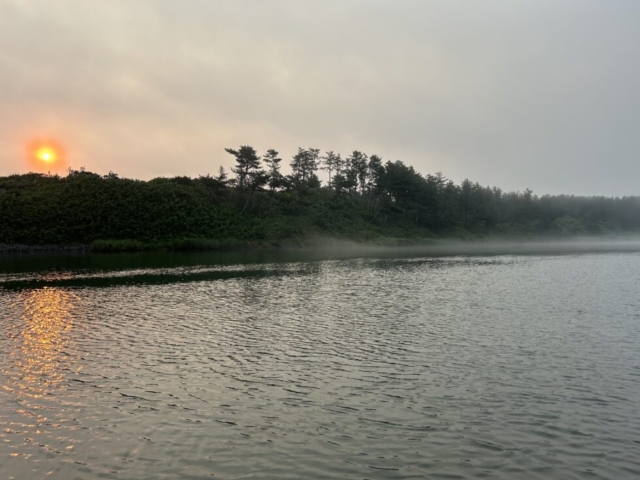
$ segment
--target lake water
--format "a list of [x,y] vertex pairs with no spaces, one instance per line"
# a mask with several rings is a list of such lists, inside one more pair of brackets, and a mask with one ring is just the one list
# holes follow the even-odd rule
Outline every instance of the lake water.
[[335,478],[358,479],[486,478],[507,479],[639,479],[640,475],[640,253],[603,254],[313,259],[261,254],[249,258],[218,255],[143,255],[39,257],[6,257],[0,260],[0,478],[104,479],[268,479]]

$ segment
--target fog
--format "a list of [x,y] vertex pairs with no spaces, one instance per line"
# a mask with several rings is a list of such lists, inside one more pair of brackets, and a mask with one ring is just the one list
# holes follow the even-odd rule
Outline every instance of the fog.
[[[417,245],[389,245],[385,246],[327,238],[316,238],[299,247],[300,251],[321,256],[343,258],[363,256],[483,256],[510,255],[551,255],[616,252],[640,252],[640,236],[634,235],[624,235],[616,237],[576,237],[569,239],[523,240],[490,239],[471,241],[444,239],[435,239],[428,243]],[[388,241],[393,244],[393,238]]]

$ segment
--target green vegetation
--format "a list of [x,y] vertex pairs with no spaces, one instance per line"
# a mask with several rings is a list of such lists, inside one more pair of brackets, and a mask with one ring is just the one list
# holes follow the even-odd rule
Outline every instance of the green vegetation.
[[[640,197],[615,198],[535,195],[530,190],[507,193],[466,180],[458,185],[438,173],[422,175],[400,161],[383,163],[380,157],[355,151],[345,159],[331,151],[322,156],[318,149],[299,149],[291,163],[292,174],[286,176],[280,173],[280,159],[276,150],[269,150],[262,159],[250,145],[226,150],[236,159],[235,178],[230,179],[221,167],[218,176],[159,178],[148,181],[123,179],[112,173],[105,176],[71,169],[66,177],[30,173],[0,178],[0,243],[36,245],[91,245],[94,251],[135,251],[156,248],[180,250],[225,249],[235,247],[300,244],[313,237],[332,237],[383,244],[415,244],[439,237],[470,239],[491,236],[565,236],[639,231],[640,227]],[[319,169],[326,170],[330,181],[323,187],[317,175]]]

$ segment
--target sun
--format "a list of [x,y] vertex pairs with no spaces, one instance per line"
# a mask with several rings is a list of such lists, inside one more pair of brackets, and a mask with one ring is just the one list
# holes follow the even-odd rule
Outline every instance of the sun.
[[41,161],[47,163],[52,163],[56,161],[58,156],[56,151],[52,148],[47,146],[43,146],[36,151],[36,158]]
[[65,159],[64,150],[60,142],[52,139],[38,139],[29,143],[27,147],[27,158],[30,168],[37,172],[56,171],[60,171],[66,165]]

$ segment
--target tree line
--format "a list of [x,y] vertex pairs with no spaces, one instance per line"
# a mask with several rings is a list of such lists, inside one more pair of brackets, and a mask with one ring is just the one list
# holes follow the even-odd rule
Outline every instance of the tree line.
[[[234,166],[228,174],[222,166],[214,176],[160,178],[144,181],[121,178],[116,174],[100,175],[82,170],[70,170],[67,176],[34,174],[14,175],[0,178],[0,244],[87,244],[102,240],[133,240],[147,244],[191,239],[194,246],[204,239],[227,244],[298,242],[311,235],[334,236],[358,240],[401,239],[419,239],[427,237],[474,237],[490,235],[551,235],[555,236],[639,231],[640,227],[640,197],[583,197],[567,195],[535,195],[532,191],[508,192],[467,180],[457,183],[440,173],[422,174],[401,161],[384,161],[380,156],[354,151],[348,155],[311,148],[300,148],[289,161],[290,173],[283,174],[281,154],[272,148],[261,155],[249,145],[225,149],[234,158]],[[323,183],[317,174],[325,171],[327,180]]]
[[236,187],[241,191],[248,190],[247,202],[251,201],[256,190],[267,188],[272,196],[277,191],[304,191],[321,188],[321,182],[317,174],[318,170],[325,170],[329,176],[326,188],[338,196],[348,197],[372,216],[370,221],[399,214],[417,226],[437,230],[459,227],[487,232],[496,230],[504,232],[517,230],[541,233],[599,233],[618,230],[633,230],[640,227],[640,197],[609,198],[605,197],[580,197],[568,195],[548,195],[538,196],[528,189],[523,192],[505,192],[496,187],[486,187],[466,179],[458,185],[439,172],[423,175],[401,161],[383,161],[379,155],[369,155],[357,150],[343,158],[341,154],[329,151],[323,154],[317,148],[299,149],[290,162],[291,175],[281,174],[281,159],[278,151],[270,149],[261,158],[252,146],[242,146],[238,149],[225,149],[234,157],[236,165],[232,170],[236,177],[228,181],[223,168],[219,180]]

